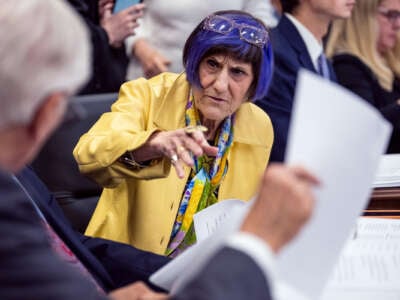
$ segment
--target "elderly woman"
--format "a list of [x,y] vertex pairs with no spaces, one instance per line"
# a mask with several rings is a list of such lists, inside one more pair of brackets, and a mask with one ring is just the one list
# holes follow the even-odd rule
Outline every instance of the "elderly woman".
[[[128,243],[142,249],[165,255],[174,256],[196,241],[192,222],[194,213],[221,200],[233,198],[248,200],[255,194],[262,174],[267,164],[273,140],[273,132],[270,120],[265,113],[249,101],[264,96],[267,91],[272,72],[272,52],[267,30],[261,21],[244,12],[236,11],[220,11],[205,18],[194,30],[186,42],[183,57],[186,72],[181,74],[164,73],[147,80],[143,78],[125,83],[121,88],[118,101],[113,104],[111,112],[105,113],[87,133],[83,135],[74,150],[74,155],[82,172],[95,180],[105,188],[87,230],[87,234]],[[172,167],[177,172],[169,172]]]
[[385,118],[392,123],[394,129],[387,152],[392,153],[400,153],[400,37],[399,33],[400,25],[400,0],[361,0],[356,2],[351,18],[334,22],[327,47],[327,55],[333,58],[333,64],[339,83],[348,88],[379,109]]

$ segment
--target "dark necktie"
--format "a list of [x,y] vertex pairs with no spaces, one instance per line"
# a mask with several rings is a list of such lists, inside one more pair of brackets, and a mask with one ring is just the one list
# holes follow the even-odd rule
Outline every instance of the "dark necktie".
[[329,80],[330,80],[330,74],[327,60],[324,54],[322,52],[321,54],[318,58],[318,73],[323,77]]

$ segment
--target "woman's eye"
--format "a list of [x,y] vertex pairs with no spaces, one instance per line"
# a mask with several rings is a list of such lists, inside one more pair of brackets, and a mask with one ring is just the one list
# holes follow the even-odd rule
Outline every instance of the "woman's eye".
[[232,68],[231,71],[233,75],[237,76],[241,76],[246,74],[247,73],[243,70],[239,68]]
[[211,59],[207,60],[207,65],[212,68],[217,68],[219,64],[215,60]]

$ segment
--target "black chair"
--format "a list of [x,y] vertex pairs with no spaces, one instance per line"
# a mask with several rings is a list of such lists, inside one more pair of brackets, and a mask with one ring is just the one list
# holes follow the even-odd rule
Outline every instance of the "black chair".
[[92,214],[97,204],[101,189],[97,184],[80,174],[77,164],[72,154],[73,149],[77,143],[81,135],[88,131],[103,113],[110,110],[110,106],[116,100],[118,95],[115,93],[110,94],[103,94],[79,96],[72,98],[63,122],[60,126],[47,142],[33,163],[32,167],[54,195],[62,208],[65,214],[70,221],[74,229],[83,232],[86,228]]

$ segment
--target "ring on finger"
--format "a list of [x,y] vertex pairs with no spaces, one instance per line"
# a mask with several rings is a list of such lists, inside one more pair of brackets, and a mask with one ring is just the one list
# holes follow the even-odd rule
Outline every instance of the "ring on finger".
[[176,163],[178,160],[178,155],[177,154],[173,154],[171,157],[171,162],[172,164],[176,164]]
[[177,149],[177,154],[180,155],[180,153],[187,151],[187,149],[183,146],[179,146]]
[[207,127],[206,127],[202,125],[197,125],[195,126],[188,126],[184,128],[185,133],[189,135],[197,131],[206,132],[208,131]]

